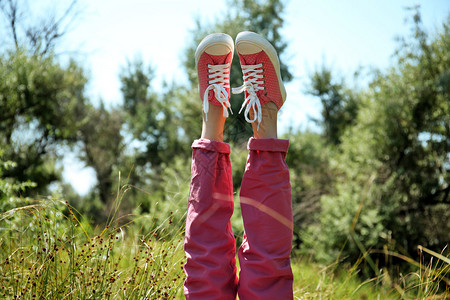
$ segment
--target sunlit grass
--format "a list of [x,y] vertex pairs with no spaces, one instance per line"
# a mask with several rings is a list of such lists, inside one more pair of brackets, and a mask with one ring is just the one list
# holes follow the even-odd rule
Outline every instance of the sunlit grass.
[[365,281],[361,280],[357,273],[353,268],[349,267],[333,265],[327,266],[322,266],[312,262],[303,258],[294,259],[293,265],[294,281],[294,295],[296,299],[398,299],[390,290],[380,284],[379,278],[371,278]]
[[422,262],[415,262],[411,259],[408,259],[410,264],[416,270],[405,274],[393,276],[390,270],[386,268],[382,269],[377,276],[363,280],[356,266],[348,266],[341,264],[322,266],[304,258],[298,258],[294,259],[292,266],[294,274],[294,296],[298,299],[443,299],[450,299],[450,270],[449,257],[434,253],[436,256],[427,257],[428,263],[424,265],[425,257],[422,257]]
[[[0,297],[11,299],[106,299],[113,298],[136,299],[170,299],[175,297],[185,279],[182,270],[184,259],[182,233],[177,223],[170,235],[158,228],[148,233],[141,232],[130,223],[125,225],[114,225],[113,221],[100,231],[92,228],[85,222],[81,221],[70,205],[56,200],[35,201],[35,202],[1,214],[0,259]],[[171,218],[163,222],[171,223]]]

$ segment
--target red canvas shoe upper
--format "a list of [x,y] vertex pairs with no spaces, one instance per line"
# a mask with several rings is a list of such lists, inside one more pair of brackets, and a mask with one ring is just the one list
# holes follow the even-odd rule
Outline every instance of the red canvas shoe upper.
[[[270,101],[275,103],[279,110],[284,103],[286,96],[285,88],[281,80],[279,63],[276,52],[272,45],[262,37],[254,33],[248,32],[243,32],[238,35],[236,43],[236,47],[240,60],[243,75],[244,83],[241,87],[233,88],[232,92],[237,94],[245,91],[245,100],[242,105],[240,112],[245,108],[244,116],[247,121],[251,123],[258,120],[258,129],[262,119],[262,113],[261,106]],[[246,44],[255,49],[260,49],[250,54],[240,53],[238,42],[244,49]],[[251,109],[254,113],[253,119],[249,119],[248,115]]]
[[[264,51],[255,54],[243,55],[239,54],[239,56],[244,77],[248,76],[249,80],[257,75],[262,75],[261,79],[256,82],[260,83],[256,85],[256,93],[262,105],[270,101],[275,103],[278,109],[280,109],[284,101],[281,94],[278,78],[275,70],[273,65],[268,56]],[[249,68],[248,66],[254,66],[262,64],[261,67],[255,69],[257,70],[261,70],[261,72],[255,73],[253,68]],[[248,91],[245,91],[246,99],[248,96]],[[247,72],[243,71],[247,68]],[[245,84],[245,78],[244,81]]]
[[203,108],[207,118],[209,107],[209,102],[214,105],[223,106],[223,115],[228,118],[228,113],[227,108],[231,108],[229,101],[230,95],[230,69],[233,53],[231,52],[225,55],[215,55],[209,54],[205,51],[201,55],[197,64],[199,84],[200,97],[203,102]]

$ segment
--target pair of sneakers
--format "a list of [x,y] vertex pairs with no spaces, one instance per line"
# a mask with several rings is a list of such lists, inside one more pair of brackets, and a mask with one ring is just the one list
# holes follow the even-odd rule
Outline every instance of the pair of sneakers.
[[[223,106],[223,116],[228,118],[228,109],[232,112],[229,100],[230,96],[230,69],[235,47],[239,57],[243,74],[243,86],[231,89],[233,94],[245,93],[245,99],[239,113],[245,108],[244,115],[247,122],[252,123],[258,121],[258,129],[262,119],[262,106],[269,101],[274,102],[279,111],[286,98],[286,91],[281,78],[280,66],[276,50],[265,38],[258,34],[246,31],[238,34],[235,43],[229,35],[222,33],[216,33],[206,36],[200,43],[195,53],[195,57],[198,74],[200,96],[203,103],[203,110],[207,119],[210,104]],[[253,113],[253,118],[248,117],[251,109]]]

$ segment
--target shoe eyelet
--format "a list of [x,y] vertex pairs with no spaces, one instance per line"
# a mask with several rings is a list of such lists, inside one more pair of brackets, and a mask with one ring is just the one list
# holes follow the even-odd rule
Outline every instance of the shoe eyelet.
[[264,96],[268,96],[268,93],[266,92],[265,91]]

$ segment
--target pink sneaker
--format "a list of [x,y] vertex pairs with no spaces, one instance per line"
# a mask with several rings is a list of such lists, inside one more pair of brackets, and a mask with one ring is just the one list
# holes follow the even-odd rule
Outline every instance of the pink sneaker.
[[207,36],[202,40],[197,48],[195,55],[195,59],[198,73],[199,87],[200,96],[203,103],[203,110],[207,118],[207,114],[209,110],[209,101],[214,105],[222,105],[223,109],[223,116],[228,117],[228,109],[232,110],[229,102],[230,94],[230,68],[234,50],[234,44],[232,39],[229,35],[221,33],[215,33]]
[[[244,84],[240,87],[231,89],[234,94],[238,94],[245,91],[245,100],[239,113],[246,107],[244,113],[246,121],[250,123],[258,121],[258,130],[262,119],[262,115],[261,106],[270,101],[275,103],[279,110],[286,99],[286,91],[281,78],[280,66],[276,50],[267,40],[258,34],[246,31],[238,34],[236,40],[236,49],[238,53],[243,73]],[[248,115],[251,108],[253,109],[254,115],[253,119],[249,119]]]

